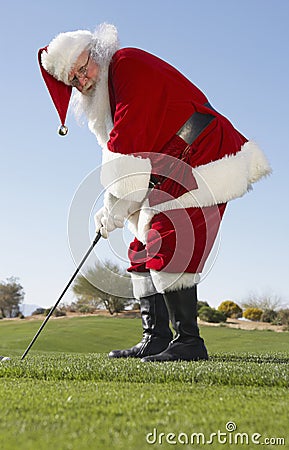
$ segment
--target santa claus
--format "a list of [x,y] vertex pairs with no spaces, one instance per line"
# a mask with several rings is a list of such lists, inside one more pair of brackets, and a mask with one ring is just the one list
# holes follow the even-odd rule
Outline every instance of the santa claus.
[[[197,324],[197,286],[206,261],[212,249],[228,201],[243,196],[256,181],[270,173],[271,169],[263,153],[255,143],[247,139],[221,114],[212,107],[204,93],[172,66],[154,55],[136,48],[119,48],[117,30],[113,25],[101,24],[94,33],[84,30],[62,33],[55,37],[47,47],[39,50],[39,61],[43,76],[61,119],[60,134],[67,134],[65,119],[71,93],[75,87],[74,106],[77,114],[85,113],[89,128],[95,135],[103,151],[101,181],[105,188],[104,205],[95,217],[96,229],[105,237],[117,227],[123,227],[127,219],[135,238],[128,251],[131,264],[128,270],[131,274],[135,298],[140,300],[143,334],[141,342],[126,350],[114,350],[108,355],[113,358],[134,357],[145,361],[207,360],[208,354]],[[170,319],[175,333],[174,338],[169,325]]]

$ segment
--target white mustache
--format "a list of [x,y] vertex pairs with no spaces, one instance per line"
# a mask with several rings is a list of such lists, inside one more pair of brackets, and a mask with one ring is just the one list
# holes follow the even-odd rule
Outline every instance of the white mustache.
[[95,83],[94,81],[90,80],[84,85],[86,86],[83,86],[83,88],[81,92],[84,95],[86,95],[90,89]]

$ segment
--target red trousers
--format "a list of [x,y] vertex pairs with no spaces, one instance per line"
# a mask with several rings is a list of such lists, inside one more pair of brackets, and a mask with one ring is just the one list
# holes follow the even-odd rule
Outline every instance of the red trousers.
[[145,245],[137,239],[130,244],[128,254],[131,264],[128,271],[142,272],[146,272],[152,269],[158,271],[162,270],[169,273],[198,273],[202,272],[205,263],[211,251],[217,235],[226,206],[226,204],[222,204],[213,206],[200,208],[175,209],[159,213],[153,217]]

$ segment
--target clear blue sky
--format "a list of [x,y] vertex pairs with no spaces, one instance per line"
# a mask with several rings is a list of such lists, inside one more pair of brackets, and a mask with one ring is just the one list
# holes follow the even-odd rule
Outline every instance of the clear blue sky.
[[[1,164],[0,193],[1,232],[0,237],[0,281],[13,275],[19,277],[26,293],[25,303],[47,306],[53,305],[75,268],[69,247],[67,224],[71,200],[82,181],[100,162],[100,151],[95,138],[86,128],[77,125],[72,114],[68,116],[70,132],[65,139],[57,135],[58,118],[39,73],[36,56],[37,50],[47,44],[59,32],[83,28],[94,30],[97,24],[105,21],[113,23],[118,27],[122,46],[140,47],[160,56],[177,67],[206,93],[213,105],[227,116],[242,133],[258,142],[266,154],[275,172],[270,178],[256,184],[253,192],[229,205],[222,227],[220,251],[214,267],[199,288],[200,298],[216,307],[222,300],[232,299],[240,303],[250,292],[269,293],[282,297],[284,303],[289,304],[288,273],[288,242],[289,216],[288,209],[289,125],[289,66],[288,53],[289,31],[289,2],[285,0],[205,0],[201,1],[191,0],[102,1],[88,0],[84,3],[68,1],[11,1],[1,5],[0,26],[0,44],[1,64],[0,77],[1,111],[0,160]],[[108,254],[106,243],[102,242],[97,251],[104,257]],[[72,300],[70,293],[65,300]]]

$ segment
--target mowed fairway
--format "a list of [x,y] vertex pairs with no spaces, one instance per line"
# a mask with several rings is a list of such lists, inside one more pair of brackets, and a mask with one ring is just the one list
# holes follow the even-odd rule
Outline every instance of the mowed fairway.
[[56,450],[77,449],[140,449],[199,448],[228,449],[264,447],[269,448],[289,448],[289,332],[279,333],[264,331],[247,331],[218,327],[202,327],[201,332],[206,341],[210,355],[210,362],[145,364],[137,360],[109,360],[106,355],[109,350],[129,346],[140,339],[140,320],[97,317],[52,319],[24,361],[20,362],[20,357],[40,325],[42,321],[0,321],[0,354],[12,357],[11,361],[0,363],[0,450],[52,449]]

